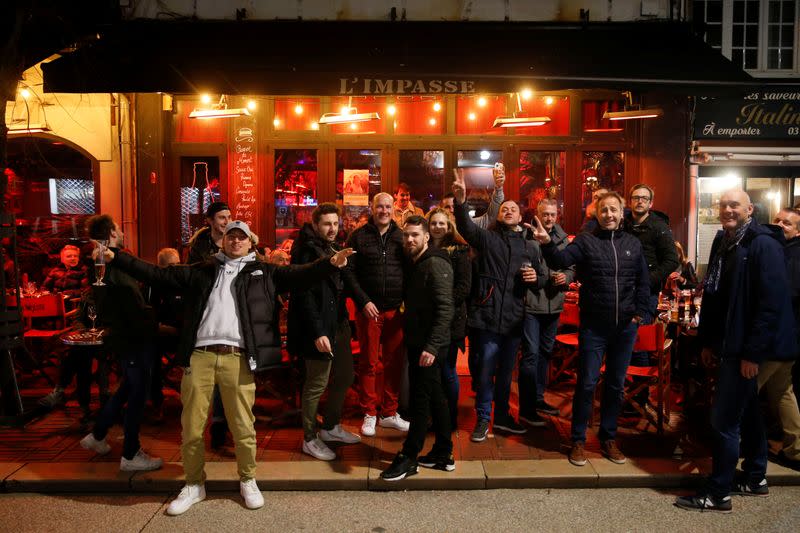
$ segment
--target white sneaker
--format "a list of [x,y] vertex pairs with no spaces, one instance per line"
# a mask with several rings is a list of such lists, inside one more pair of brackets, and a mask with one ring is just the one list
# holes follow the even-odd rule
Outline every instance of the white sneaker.
[[245,505],[248,509],[257,509],[264,506],[264,499],[255,479],[250,479],[240,483],[240,492],[244,499]]
[[140,448],[134,458],[129,460],[122,456],[120,462],[120,470],[125,471],[151,471],[161,468],[163,464],[163,459],[149,456],[144,450]]
[[94,437],[93,433],[88,433],[80,442],[81,447],[88,450],[92,450],[100,455],[104,455],[108,454],[111,450],[110,445],[106,441],[106,439],[98,440]]
[[331,442],[341,442],[347,444],[354,444],[361,441],[361,437],[354,433],[345,430],[341,424],[338,424],[330,430],[321,429],[319,433],[319,437],[322,441]]
[[182,514],[188,510],[193,505],[205,499],[206,495],[205,489],[203,484],[198,484],[194,485],[186,484],[182,489],[177,497],[171,502],[166,511],[167,515],[176,516]]
[[364,421],[361,428],[361,434],[365,436],[374,436],[376,433],[375,429],[376,425],[377,417],[375,416],[366,415],[364,418]]
[[310,441],[304,441],[302,445],[302,451],[307,454],[321,460],[328,461],[334,460],[336,458],[336,454],[318,437]]
[[395,415],[388,417],[382,417],[379,421],[379,426],[383,427],[396,429],[402,432],[408,432],[410,426],[409,422],[402,419],[400,415],[396,413]]

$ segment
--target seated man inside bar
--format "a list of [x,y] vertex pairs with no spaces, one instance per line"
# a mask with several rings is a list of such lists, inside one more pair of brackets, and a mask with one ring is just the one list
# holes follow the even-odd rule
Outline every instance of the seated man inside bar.
[[42,284],[42,288],[52,292],[58,292],[73,297],[79,297],[81,292],[85,289],[89,287],[88,274],[88,268],[86,264],[82,264],[80,260],[80,248],[74,245],[68,244],[62,248],[60,255],[60,264],[52,268]]

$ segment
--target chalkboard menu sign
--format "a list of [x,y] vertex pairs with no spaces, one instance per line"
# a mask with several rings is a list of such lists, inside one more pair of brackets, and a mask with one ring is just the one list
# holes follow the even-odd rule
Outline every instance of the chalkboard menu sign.
[[694,128],[694,140],[711,139],[800,139],[800,84],[796,87],[765,87],[738,98],[698,98],[696,102]]
[[233,219],[245,221],[254,230],[259,227],[257,199],[258,195],[258,182],[256,178],[257,163],[256,158],[255,121],[252,117],[242,117],[235,120],[233,134],[233,152],[231,160],[230,203]]

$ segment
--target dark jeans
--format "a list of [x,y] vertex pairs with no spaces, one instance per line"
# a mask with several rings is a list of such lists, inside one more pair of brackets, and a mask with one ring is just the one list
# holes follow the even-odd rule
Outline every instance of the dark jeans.
[[478,369],[476,392],[476,412],[479,420],[490,420],[492,412],[492,401],[495,405],[495,417],[505,418],[509,416],[509,399],[513,368],[516,361],[516,355],[521,339],[521,332],[515,331],[505,334],[501,334],[485,330],[473,329],[471,333],[471,342],[470,351],[474,350],[477,359]]
[[136,363],[132,362],[132,358],[120,357],[120,364],[123,376],[122,382],[116,392],[105,405],[98,415],[93,431],[94,437],[99,440],[104,439],[115,420],[127,403],[123,423],[124,431],[123,456],[127,459],[132,459],[140,449],[139,432],[149,386],[152,379],[152,368],[156,353],[155,345],[141,347]]
[[441,377],[443,389],[447,400],[449,409],[451,426],[452,429],[457,428],[457,423],[458,403],[460,391],[460,385],[456,367],[459,348],[463,349],[464,343],[463,341],[453,341],[448,350],[445,360],[441,362]]
[[754,484],[764,479],[766,474],[768,449],[765,429],[759,404],[757,379],[746,379],[741,375],[739,359],[722,359],[720,363],[715,395],[711,415],[711,421],[714,432],[714,441],[712,463],[712,472],[708,482],[708,489],[712,496],[719,498],[729,495],[740,453],[740,438],[741,440],[741,454],[744,458],[742,469],[749,483]]
[[571,437],[573,442],[585,442],[588,423],[592,410],[593,395],[598,381],[604,353],[606,364],[604,386],[601,407],[601,422],[598,436],[601,441],[614,439],[616,435],[618,417],[622,402],[625,378],[630,361],[632,348],[635,342],[638,326],[632,322],[615,326],[598,327],[582,324],[579,329],[579,343],[578,374],[574,398]]
[[475,330],[469,328],[467,337],[469,340],[469,348],[467,352],[467,358],[468,368],[471,379],[471,388],[474,394],[477,392],[477,384],[479,377],[479,366],[475,349],[473,347],[473,343],[476,336]]
[[66,352],[61,362],[58,385],[62,389],[66,389],[71,383],[74,376],[76,380],[76,395],[80,406],[84,409],[89,409],[91,398],[92,366],[94,358],[98,359],[97,379],[101,400],[108,395],[108,366],[106,352],[97,347],[88,347],[72,346]]
[[526,313],[523,325],[523,342],[522,355],[519,365],[519,376],[518,380],[520,413],[524,416],[531,416],[536,413],[536,403],[544,401],[544,391],[546,387],[549,361],[554,345],[560,314],[536,314]]
[[452,452],[452,445],[450,419],[447,401],[442,388],[441,379],[440,359],[447,351],[447,347],[442,347],[433,365],[426,367],[419,366],[419,360],[422,349],[409,346],[407,350],[410,387],[410,400],[409,404],[410,426],[407,437],[403,445],[402,453],[415,460],[422,450],[427,432],[429,419],[432,419],[435,441],[430,454],[441,457],[448,457]]

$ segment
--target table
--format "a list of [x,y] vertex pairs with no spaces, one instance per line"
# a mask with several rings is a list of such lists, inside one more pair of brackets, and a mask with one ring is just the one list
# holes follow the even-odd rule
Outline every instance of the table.
[[99,329],[93,332],[89,329],[78,329],[69,331],[61,335],[61,340],[63,344],[71,346],[102,346],[104,343],[104,329]]

